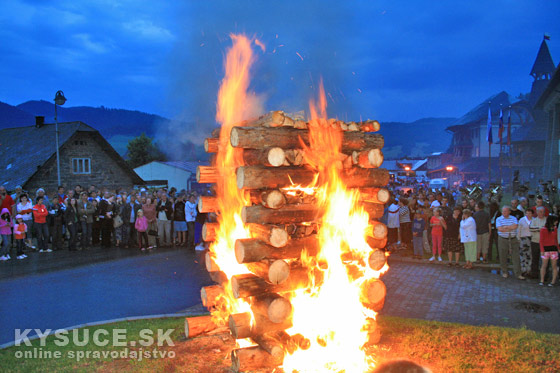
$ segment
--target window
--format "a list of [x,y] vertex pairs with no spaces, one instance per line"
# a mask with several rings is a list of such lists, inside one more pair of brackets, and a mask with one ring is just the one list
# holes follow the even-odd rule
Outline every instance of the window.
[[91,163],[89,158],[73,158],[72,161],[72,165],[73,173],[76,174],[90,174],[91,172]]

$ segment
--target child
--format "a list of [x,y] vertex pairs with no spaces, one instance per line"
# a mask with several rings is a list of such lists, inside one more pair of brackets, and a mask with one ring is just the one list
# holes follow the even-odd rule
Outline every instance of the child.
[[2,237],[2,242],[0,250],[0,261],[5,261],[10,259],[9,252],[11,241],[13,222],[11,219],[11,214],[7,208],[3,208],[0,214],[0,234]]
[[430,225],[432,228],[432,251],[433,255],[429,260],[434,262],[435,258],[436,252],[438,253],[438,261],[442,261],[441,255],[442,253],[443,229],[446,228],[446,224],[444,220],[441,216],[442,209],[438,207],[433,210],[433,215],[430,220]]
[[425,222],[423,214],[423,208],[419,208],[416,213],[412,225],[413,240],[414,254],[414,258],[421,259],[423,252],[423,233],[425,229]]
[[146,250],[145,246],[143,246],[143,241],[144,239],[147,247],[148,245],[148,236],[146,232],[148,228],[148,222],[146,217],[145,217],[142,208],[137,211],[138,216],[135,223],[135,229],[137,230],[138,234],[138,238],[139,248],[140,246],[142,252]]
[[16,224],[14,227],[14,234],[16,242],[17,252],[17,259],[24,259],[28,256],[23,253],[24,241],[26,237],[26,233],[28,229],[26,224],[24,223],[22,215],[18,214],[16,217]]

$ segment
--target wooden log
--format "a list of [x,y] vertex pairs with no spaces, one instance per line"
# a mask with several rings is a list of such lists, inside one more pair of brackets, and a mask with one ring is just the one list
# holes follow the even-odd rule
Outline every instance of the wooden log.
[[235,245],[235,254],[236,258],[239,263],[252,263],[267,259],[293,259],[300,258],[303,250],[307,251],[308,255],[315,256],[319,249],[319,244],[315,235],[298,239],[291,239],[286,246],[280,248],[276,248],[256,239],[237,239]]
[[273,148],[257,149],[244,149],[243,154],[243,160],[245,165],[261,165],[274,167],[278,167],[283,165],[286,159],[285,153],[283,149],[278,147],[271,147]]
[[262,205],[268,208],[277,209],[282,207],[287,203],[286,198],[282,192],[278,190],[274,189],[275,190],[269,190],[262,192],[260,197]]
[[287,319],[280,323],[274,323],[269,320],[267,316],[256,313],[252,316],[250,312],[243,313],[232,314],[229,316],[228,323],[232,336],[236,339],[250,338],[257,335],[284,330],[291,327],[292,323],[291,319]]
[[342,178],[348,188],[378,187],[382,187],[387,185],[389,181],[389,172],[385,169],[378,168],[374,169],[370,168],[369,169],[359,168],[355,168],[350,169],[343,172]]
[[299,166],[305,164],[304,152],[300,149],[290,149],[285,151],[285,157],[289,164],[296,166]]
[[296,276],[292,276],[285,282],[279,285],[274,285],[267,282],[263,279],[252,274],[232,275],[231,283],[233,294],[236,299],[243,298],[271,293],[279,293],[307,287],[309,284],[309,278],[307,273],[300,273]]
[[276,224],[311,222],[318,218],[319,210],[315,205],[303,204],[299,205],[287,205],[280,209],[269,209],[265,207],[256,205],[254,206],[246,206],[242,208],[241,216],[243,223]]
[[204,142],[204,147],[206,152],[209,153],[218,153],[219,147],[219,139],[217,138],[206,138]]
[[313,234],[317,233],[318,227],[318,223],[308,223],[304,224],[291,224],[286,226],[286,230],[289,235],[293,238],[300,238],[307,237]]
[[384,205],[367,201],[362,201],[361,204],[366,212],[369,214],[370,219],[375,219],[380,218],[383,216],[384,210]]
[[189,339],[214,330],[219,327],[212,321],[212,317],[209,315],[204,315],[206,316],[187,317],[184,324],[185,330],[185,336]]
[[271,332],[272,336],[269,334],[257,335],[251,338],[254,342],[258,344],[261,348],[270,354],[274,360],[280,362],[279,366],[283,362],[285,354],[285,350],[284,350],[283,346],[279,340],[272,335],[276,334]]
[[386,248],[385,247],[387,243],[387,239],[386,238],[382,239],[378,239],[371,237],[366,237],[366,240],[368,244],[371,248],[378,249]]
[[228,278],[226,274],[224,272],[220,271],[213,271],[208,273],[213,282],[222,285],[226,284],[228,282]]
[[243,122],[243,126],[254,127],[260,126],[265,127],[293,127],[296,122],[282,111],[273,111],[254,119]]
[[359,127],[357,123],[355,122],[349,122],[347,125],[348,131],[359,131]]
[[367,318],[366,323],[365,327],[364,325],[364,329],[368,334],[368,338],[367,343],[370,344],[378,344],[381,338],[381,333],[380,328],[378,328],[376,320],[372,318]]
[[388,231],[386,225],[377,221],[371,221],[366,231],[366,235],[372,237],[376,239],[383,239],[387,237],[387,233]]
[[272,355],[259,346],[253,346],[251,347],[239,348],[232,350],[231,354],[232,368],[233,372],[244,372],[276,367],[282,363],[281,361],[277,361]]
[[376,132],[380,130],[380,123],[376,120],[366,120],[368,121],[364,121],[357,123],[360,130],[360,131],[365,132]]
[[365,282],[363,288],[365,293],[362,297],[362,303],[367,307],[371,309],[376,312],[378,312],[383,308],[386,295],[386,287],[382,280],[373,279]]
[[289,238],[288,233],[283,227],[267,224],[248,223],[247,226],[251,233],[251,237],[258,240],[262,241],[272,246],[277,248],[285,246],[288,242]]
[[203,224],[202,231],[202,239],[207,242],[215,240],[216,234],[217,229],[219,229],[219,223],[206,222]]
[[[233,147],[253,149],[261,149],[267,147],[279,147],[285,149],[291,149],[302,148],[302,143],[309,146],[309,131],[289,128],[239,127],[233,127],[231,131],[230,142]],[[384,145],[383,135],[361,132],[357,130],[343,132],[342,147],[343,152],[351,152],[355,150],[373,149],[374,148],[381,149]]]
[[364,201],[368,201],[376,203],[384,204],[388,202],[390,197],[390,194],[388,190],[383,188],[360,188],[360,199]]
[[224,295],[224,290],[222,286],[218,285],[212,285],[210,286],[206,286],[201,288],[201,299],[203,306],[209,309],[213,307],[217,304],[218,299]]
[[215,261],[212,256],[212,255],[208,250],[205,255],[205,265],[208,272],[213,272],[220,271],[220,270],[219,266],[215,263]]
[[272,261],[270,260],[264,260],[259,262],[247,263],[246,264],[247,269],[252,273],[260,277],[273,284],[280,284],[286,281],[290,274],[290,265],[282,259]]
[[260,314],[266,316],[272,323],[281,323],[289,319],[292,314],[292,306],[289,300],[277,294],[268,294],[256,297],[252,301],[251,308],[254,314]]
[[315,174],[314,170],[298,167],[292,167],[272,168],[261,166],[243,166],[237,168],[236,174],[237,176],[237,185],[239,189],[244,189],[279,188],[288,187],[294,185],[300,185],[305,186],[309,185],[313,182]]
[[200,196],[198,203],[198,211],[201,213],[210,213],[219,211],[218,204],[218,200],[216,197],[208,196]]
[[363,168],[376,168],[380,167],[384,159],[384,155],[380,149],[369,149],[371,150],[360,151],[353,151],[352,155],[354,163]]
[[199,183],[217,183],[220,177],[218,169],[214,167],[206,166],[198,166],[197,168],[197,172],[196,176],[198,184]]
[[378,249],[373,251],[370,255],[368,259],[368,263],[370,267],[371,268],[376,271],[378,271],[382,269],[385,265],[387,261],[385,253],[383,250],[378,250]]

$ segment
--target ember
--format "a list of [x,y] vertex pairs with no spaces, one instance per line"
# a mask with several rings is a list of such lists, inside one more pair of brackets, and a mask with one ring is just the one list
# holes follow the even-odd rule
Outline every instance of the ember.
[[321,85],[318,103],[310,103],[311,118],[307,121],[294,119],[279,110],[248,121],[253,99],[248,93],[249,71],[253,57],[250,40],[243,36],[232,36],[234,44],[226,56],[226,74],[219,92],[217,118],[221,125],[220,133],[205,141],[206,151],[216,153],[214,167],[200,167],[197,176],[199,183],[216,183],[216,197],[203,197],[198,205],[201,211],[218,212],[217,221],[206,223],[203,229],[203,239],[212,242],[206,263],[213,279],[219,284],[201,289],[202,302],[212,313],[211,317],[196,318],[187,327],[188,337],[227,325],[240,346],[232,354],[232,366],[238,371],[280,366],[286,371],[366,371],[376,364],[364,351],[364,345],[378,342],[375,317],[384,304],[386,289],[379,277],[388,270],[385,253],[380,249],[385,247],[387,228],[376,220],[383,215],[383,205],[389,198],[388,190],[381,188],[388,183],[388,171],[378,168],[383,160],[383,136],[371,132],[380,130],[378,121],[346,122],[327,118],[325,93]]

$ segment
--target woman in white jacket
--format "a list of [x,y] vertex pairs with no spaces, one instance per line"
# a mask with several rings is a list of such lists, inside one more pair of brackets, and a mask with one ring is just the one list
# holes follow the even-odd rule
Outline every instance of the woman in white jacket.
[[476,223],[472,215],[471,209],[463,210],[462,220],[460,224],[460,233],[461,241],[464,245],[465,252],[466,264],[463,268],[472,269],[473,267],[473,263],[476,261],[477,247],[476,243],[477,239],[476,227]]

